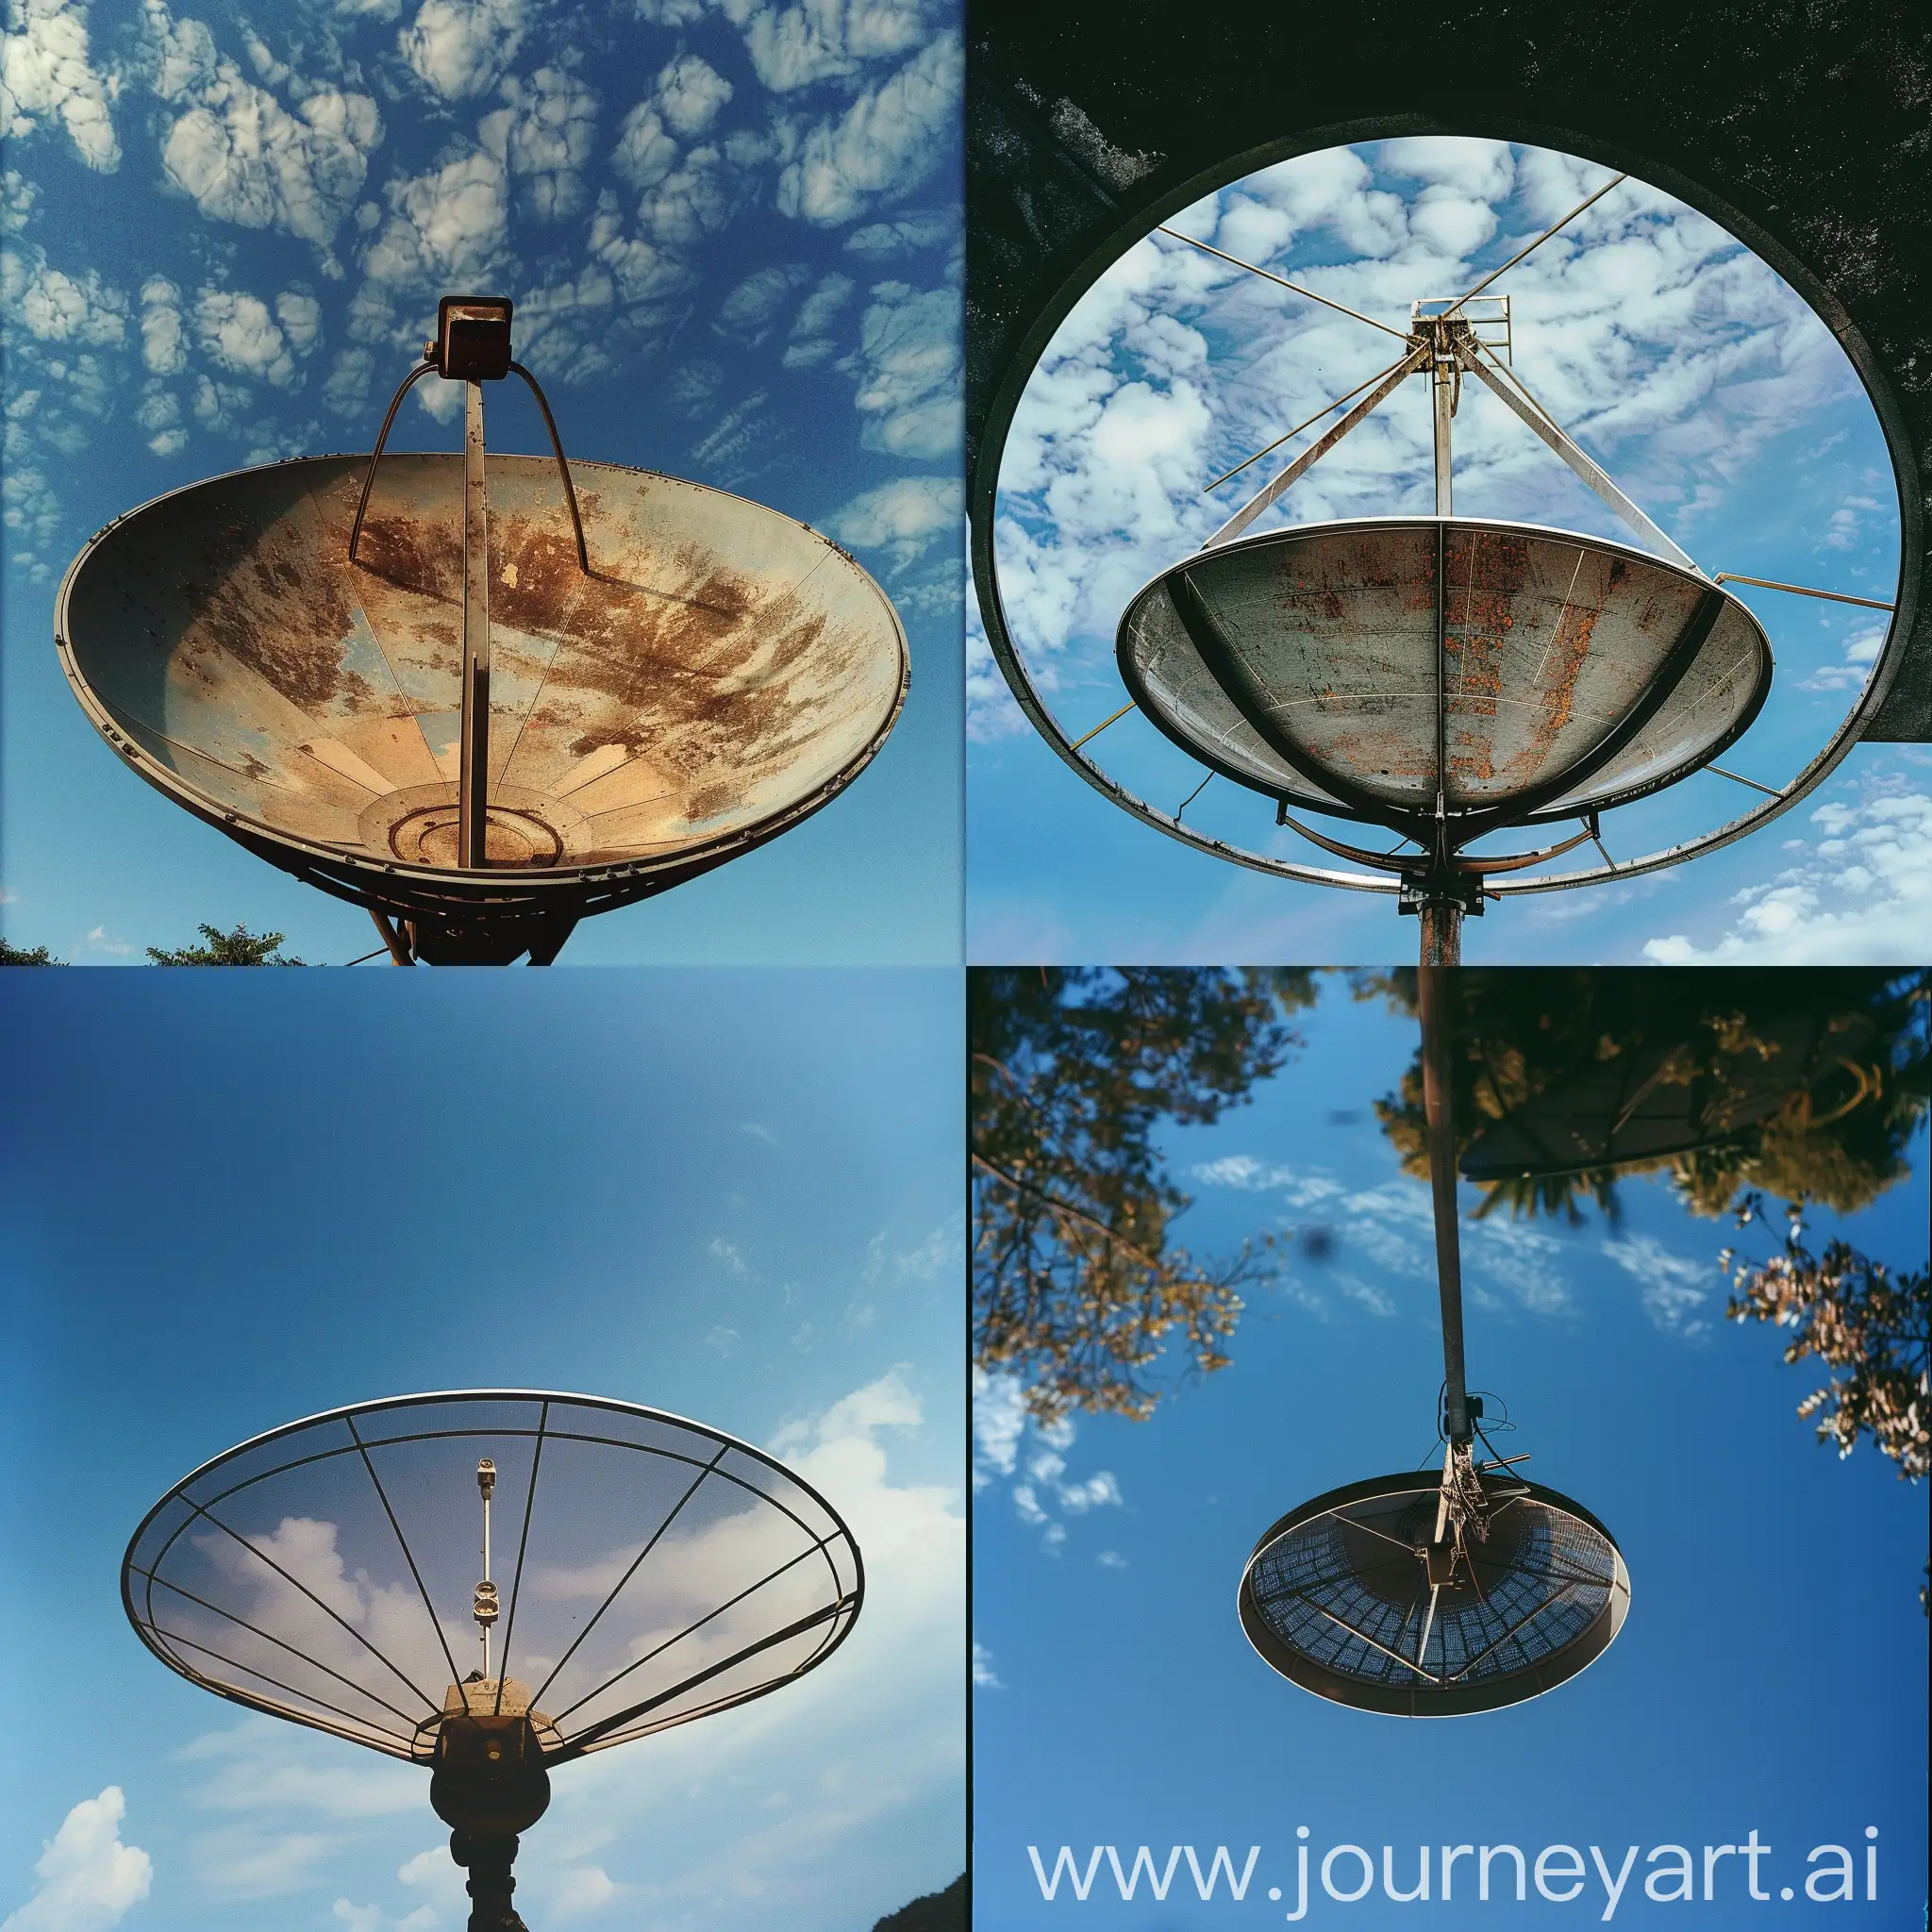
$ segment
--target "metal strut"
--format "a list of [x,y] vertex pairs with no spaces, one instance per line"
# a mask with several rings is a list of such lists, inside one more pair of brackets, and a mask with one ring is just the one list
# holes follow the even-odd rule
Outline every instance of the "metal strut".
[[[425,343],[423,360],[403,379],[392,395],[363,480],[347,549],[354,565],[377,468],[401,401],[414,384],[429,373],[465,384],[463,608],[457,862],[462,870],[487,870],[491,646],[488,491],[482,384],[513,372],[526,383],[541,413],[564,491],[580,570],[591,575],[579,505],[548,401],[534,375],[509,356],[512,305],[503,297],[443,297],[439,306],[437,337]],[[377,919],[392,957],[406,964],[399,938]]]

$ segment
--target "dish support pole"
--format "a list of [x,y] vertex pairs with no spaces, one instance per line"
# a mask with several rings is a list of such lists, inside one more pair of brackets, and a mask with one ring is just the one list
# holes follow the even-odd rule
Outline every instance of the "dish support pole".
[[463,657],[458,790],[458,865],[464,869],[478,870],[488,867],[487,849],[491,643],[487,491],[482,382],[471,377],[465,384],[464,556]]
[[1419,968],[1418,988],[1423,1041],[1424,1091],[1434,1217],[1443,1347],[1444,1389],[1441,1422],[1451,1447],[1466,1446],[1472,1437],[1467,1400],[1457,1195],[1457,1162],[1453,1113],[1453,1058],[1449,1003],[1452,995],[1446,968],[1425,963]]

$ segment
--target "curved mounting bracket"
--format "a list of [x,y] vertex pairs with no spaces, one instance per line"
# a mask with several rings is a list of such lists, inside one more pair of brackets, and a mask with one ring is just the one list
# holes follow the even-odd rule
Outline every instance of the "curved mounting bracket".
[[448,379],[480,383],[513,372],[526,384],[538,404],[553,450],[572,522],[580,570],[591,575],[578,502],[547,398],[530,370],[509,357],[510,302],[500,298],[469,299],[445,296],[440,304],[438,337],[425,342],[423,361],[401,381],[390,403],[365,475],[351,534],[347,558],[354,564],[377,466],[400,404],[413,384],[432,372]]

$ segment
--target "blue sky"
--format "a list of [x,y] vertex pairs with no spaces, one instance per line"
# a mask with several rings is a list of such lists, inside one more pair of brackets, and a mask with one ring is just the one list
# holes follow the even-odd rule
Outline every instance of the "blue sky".
[[788,1457],[847,1518],[867,1561],[868,1602],[845,1647],[808,1678],[765,1700],[559,1770],[550,1814],[525,1838],[519,1882],[532,1924],[673,1928],[786,1924],[845,1932],[951,1880],[963,1866],[964,1477],[958,974],[911,971],[631,974],[338,981],[273,974],[11,975],[0,1024],[10,1098],[0,1182],[9,1249],[6,1616],[18,1657],[14,1734],[35,1744],[6,1756],[0,1918],[13,1932],[102,1932],[125,1909],[128,1927],[421,1931],[462,1924],[463,1900],[420,1773],[344,1742],[225,1705],[162,1668],[125,1624],[117,1582],[125,1542],[155,1499],[202,1460],[259,1431],[350,1401],[446,1387],[545,1387],[610,1396],[695,1417]]
[[[4,45],[6,392],[6,921],[11,939],[105,964],[191,939],[197,920],[282,929],[304,958],[341,961],[369,950],[367,916],[290,881],[176,808],[118,764],[69,696],[51,646],[52,596],[69,558],[108,519],[192,479],[292,454],[369,448],[390,392],[416,358],[441,292],[491,288],[516,300],[518,354],[543,380],[571,455],[661,469],[753,497],[815,525],[857,555],[896,600],[913,646],[912,693],[889,744],[846,798],[777,843],[642,908],[587,924],[564,957],[575,961],[940,961],[958,958],[959,870],[958,35],[952,0],[314,0],[268,8],[192,0],[27,0]],[[399,446],[457,447],[459,391],[431,379],[398,421]],[[541,447],[534,407],[492,390],[492,447]]]
[[[975,1888],[986,1924],[1045,1925],[1072,1911],[1158,1926],[1277,1922],[1293,1906],[1296,1826],[1314,1847],[1393,1845],[1398,1886],[1410,1888],[1420,1842],[1601,1845],[1615,1867],[1630,1845],[1689,1844],[1740,1843],[1757,1826],[1772,1886],[1803,1879],[1806,1851],[1880,1828],[1881,1900],[1843,1923],[1888,1927],[1918,1923],[1925,1865],[1925,1634],[1917,1596],[1925,1544],[1926,1497],[1867,1445],[1842,1465],[1792,1412],[1818,1376],[1781,1365],[1775,1331],[1724,1323],[1717,1254],[1736,1230],[1689,1216],[1662,1183],[1625,1183],[1624,1225],[1464,1221],[1470,1382],[1506,1398],[1527,1474],[1580,1500],[1610,1526],[1630,1566],[1633,1608],[1612,1648],[1568,1685],[1514,1709],[1435,1723],[1390,1719],[1328,1704],[1275,1676],[1250,1649],[1236,1620],[1236,1587],[1254,1541],[1289,1507],[1343,1483],[1415,1465],[1430,1452],[1441,1358],[1426,1187],[1404,1174],[1372,1111],[1410,1062],[1416,1025],[1331,982],[1301,1025],[1307,1047],[1247,1108],[1164,1138],[1174,1176],[1196,1197],[1177,1234],[1196,1255],[1228,1253],[1248,1234],[1324,1225],[1335,1246],[1321,1263],[1287,1245],[1280,1284],[1252,1292],[1225,1370],[1170,1394],[1147,1423],[1088,1418],[1049,1439],[1020,1422],[1009,1387],[991,1386],[977,1403],[974,1511]],[[1244,1906],[1201,1904],[1184,1863],[1165,1904],[1123,1907],[1106,1863],[1087,1907],[1043,1903],[1025,1851],[1116,1845],[1126,1869],[1144,1841],[1163,1867],[1174,1845],[1262,1851]],[[1910,1176],[1849,1223],[1816,1220],[1897,1265],[1924,1265],[1928,1195],[1922,1137]],[[1757,1924],[1734,1860],[1718,1897],[1693,1914],[1700,1926]],[[1564,1918],[1532,1891],[1491,1907],[1508,1924]],[[1641,1897],[1641,1874],[1617,1908],[1616,1923],[1672,1916]],[[1568,1919],[1600,1924],[1606,1896],[1593,1874]],[[1352,1923],[1317,1882],[1307,1922]],[[1365,1901],[1353,1923],[1390,1924],[1390,1906]]]
[[[1651,188],[1627,180],[1495,286],[1513,299],[1514,366],[1531,391],[1702,565],[1890,600],[1897,571],[1897,497],[1877,421],[1842,351],[1798,295],[1714,225]],[[1010,629],[1068,738],[1079,737],[1124,703],[1112,652],[1119,611],[1145,580],[1193,549],[1287,458],[1271,457],[1208,498],[1207,482],[1389,363],[1389,337],[1160,235],[1133,246],[1074,308],[1028,383],[1003,458],[995,545]],[[1287,884],[1184,849],[1126,815],[1068,772],[1023,721],[985,647],[974,610],[969,620],[969,957],[989,960],[1378,960],[1412,958],[1415,936],[1384,898]],[[1468,929],[1471,960],[1912,960],[1924,950],[1913,918],[1932,864],[1932,760],[1920,746],[1857,748],[1832,780],[1772,827],[1691,867],[1578,892],[1511,901]],[[1401,327],[1412,299],[1461,291],[1609,178],[1611,171],[1548,152],[1457,138],[1428,138],[1324,151],[1249,176],[1174,217],[1170,225]],[[1721,763],[1772,787],[1792,779],[1851,708],[1883,638],[1884,614],[1743,588],[1771,636],[1778,666],[1763,714]],[[1456,423],[1457,509],[1637,540],[1494,398],[1469,385]],[[1307,474],[1257,526],[1432,508],[1426,393],[1411,382]],[[1605,819],[1611,856],[1626,860],[1729,822],[1756,794],[1703,774]],[[1172,813],[1205,773],[1132,714],[1088,747],[1127,787]],[[1220,779],[1187,808],[1189,824],[1269,856],[1334,863],[1274,823],[1269,802]]]

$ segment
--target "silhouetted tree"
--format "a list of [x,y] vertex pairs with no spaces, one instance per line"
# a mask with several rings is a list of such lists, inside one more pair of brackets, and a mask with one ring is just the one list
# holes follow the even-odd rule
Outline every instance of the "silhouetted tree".
[[65,964],[54,958],[47,947],[21,948],[0,938],[0,966],[47,966]]
[[874,1932],[967,1932],[969,1919],[967,1879],[963,1874],[941,1892],[923,1895],[876,1922]]
[[1166,1174],[1151,1140],[1159,1123],[1209,1123],[1280,1069],[1298,1041],[1285,1016],[1314,1002],[1313,974],[1302,969],[1219,970],[1001,968],[969,974],[971,1158],[974,1226],[973,1313],[974,1361],[1019,1374],[1033,1415],[1047,1422],[1074,1407],[1145,1418],[1159,1399],[1145,1372],[1171,1341],[1184,1346],[1196,1372],[1218,1369],[1242,1306],[1239,1289],[1264,1272],[1254,1243],[1223,1262],[1201,1263],[1169,1240],[1172,1222],[1191,1202]]
[[[1741,1189],[1753,1188],[1852,1213],[1907,1174],[1907,1148],[1927,1108],[1932,974],[1857,969],[1666,972],[1639,969],[1464,969],[1452,979],[1449,1006],[1455,1040],[1455,1108],[1458,1152],[1489,1126],[1623,1058],[1651,1083],[1686,1089],[1690,1110],[1715,1128],[1705,1143],[1681,1153],[1482,1183],[1486,1197],[1478,1214],[1505,1206],[1517,1213],[1563,1212],[1574,1221],[1586,1200],[1615,1216],[1617,1175],[1666,1170],[1692,1212],[1714,1217],[1731,1210]],[[1377,1112],[1407,1172],[1427,1177],[1420,1049],[1397,1093],[1377,1102]],[[1364,975],[1357,994],[1385,996],[1400,1010],[1414,1011],[1413,973]],[[1794,1028],[1824,1015],[1828,1048],[1807,1074],[1793,1064]]]
[[300,958],[276,957],[285,936],[279,932],[253,936],[242,923],[227,932],[203,923],[198,927],[205,943],[177,950],[168,950],[150,946],[145,949],[150,962],[159,966],[299,966],[306,964]]

